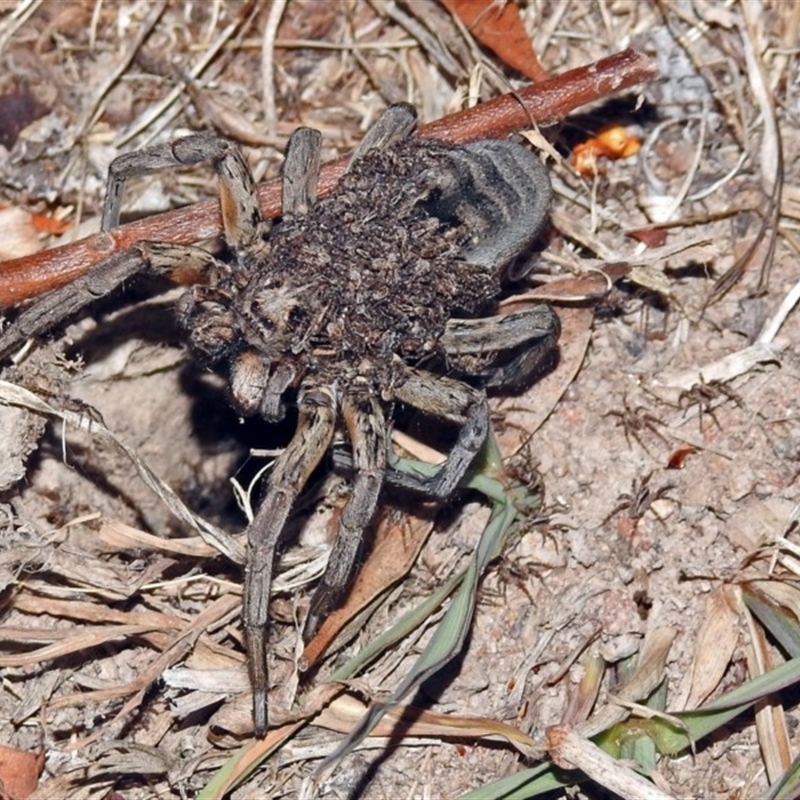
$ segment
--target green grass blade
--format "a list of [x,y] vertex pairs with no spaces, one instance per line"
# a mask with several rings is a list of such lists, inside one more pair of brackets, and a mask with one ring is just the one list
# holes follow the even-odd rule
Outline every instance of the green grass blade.
[[560,771],[551,763],[547,763],[506,776],[460,796],[457,800],[526,800],[581,781],[580,774],[576,773],[568,776]]
[[783,776],[770,789],[769,793],[766,795],[765,800],[794,800],[800,796],[800,755],[794,759],[794,760]]
[[[334,753],[324,760],[316,772],[317,777],[331,769],[367,735],[390,708],[396,705],[460,652],[469,631],[475,606],[480,578],[493,559],[501,552],[518,513],[514,500],[500,482],[482,473],[474,477],[465,485],[483,493],[492,500],[492,512],[467,569],[458,579],[458,586],[450,605],[430,641],[405,678],[395,690],[387,702],[374,704],[355,728],[343,741]],[[420,472],[425,465],[399,460],[392,465],[396,468],[410,468]],[[431,609],[437,607],[432,603],[428,603]]]
[[753,614],[761,623],[775,638],[791,657],[800,657],[800,626],[794,614],[784,606],[779,604],[765,592],[760,591],[757,584],[745,584],[741,587],[742,599]]

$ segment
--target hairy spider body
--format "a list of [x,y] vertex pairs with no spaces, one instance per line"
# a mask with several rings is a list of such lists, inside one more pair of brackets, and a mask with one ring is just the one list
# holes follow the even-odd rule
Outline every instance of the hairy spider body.
[[[454,316],[472,316],[498,293],[500,283],[497,271],[463,261],[460,251],[471,235],[467,226],[455,220],[444,225],[420,200],[430,191],[418,177],[427,170],[434,175],[453,168],[448,159],[454,148],[440,143],[411,140],[370,154],[356,162],[331,195],[314,205],[307,214],[290,216],[271,230],[262,257],[254,268],[245,267],[243,276],[233,273],[217,287],[215,302],[234,312],[236,335],[227,349],[217,342],[193,339],[194,347],[215,361],[227,358],[245,342],[269,360],[293,371],[292,386],[311,376],[316,381],[346,386],[354,381],[365,382],[374,393],[392,385],[400,372],[395,356],[410,364],[435,354],[447,321]],[[185,324],[190,332],[202,308],[193,303]],[[246,286],[237,293],[236,283],[244,276]]]
[[[260,213],[251,174],[236,146],[214,134],[199,134],[117,158],[111,165],[103,221],[104,230],[118,223],[122,188],[127,177],[178,165],[211,161],[219,177],[221,206],[229,258],[219,258],[200,248],[146,241],[109,258],[73,284],[55,291],[23,314],[0,338],[0,357],[31,335],[41,333],[136,273],[146,271],[171,276],[203,274],[204,282],[188,290],[178,308],[191,348],[202,360],[227,370],[232,402],[242,414],[280,420],[289,397],[299,410],[295,435],[274,464],[262,501],[249,528],[243,616],[254,697],[254,726],[259,736],[267,729],[269,595],[281,536],[297,496],[330,447],[337,429],[343,428],[352,450],[353,488],[340,517],[326,573],[313,596],[303,634],[307,642],[347,590],[386,475],[395,484],[441,499],[453,493],[489,433],[486,392],[461,379],[470,377],[487,387],[517,384],[533,376],[554,347],[559,334],[558,317],[546,306],[490,317],[506,266],[530,245],[546,221],[551,193],[547,172],[533,152],[510,142],[479,141],[459,147],[439,142],[408,139],[417,118],[412,106],[393,105],[366,134],[341,182],[326,199],[315,202],[320,134],[301,127],[290,139],[283,171],[283,219],[271,229]],[[458,440],[433,478],[392,470],[387,466],[388,426],[386,415],[396,402],[459,425]]]

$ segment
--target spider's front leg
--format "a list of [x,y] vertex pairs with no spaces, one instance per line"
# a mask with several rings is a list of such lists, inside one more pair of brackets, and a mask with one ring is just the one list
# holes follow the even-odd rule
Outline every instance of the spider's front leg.
[[316,191],[320,162],[321,135],[319,131],[309,128],[298,128],[291,136],[288,143],[282,173],[282,216],[306,215],[316,199]]
[[418,115],[415,107],[410,104],[401,102],[390,105],[373,125],[367,131],[356,149],[348,166],[348,170],[366,155],[376,150],[382,150],[408,138],[416,126]]
[[336,419],[336,402],[332,391],[327,388],[301,390],[297,428],[292,440],[276,461],[268,483],[266,494],[253,520],[247,529],[249,550],[244,587],[243,615],[248,651],[248,666],[253,692],[253,711],[256,736],[264,737],[267,729],[267,709],[268,677],[267,652],[269,619],[268,611],[277,547],[291,509],[299,493],[329,447],[333,437]]
[[225,268],[212,255],[203,249],[184,245],[172,245],[143,242],[112,255],[98,264],[83,276],[45,296],[29,308],[22,312],[12,326],[0,335],[0,360],[23,345],[27,339],[43,334],[76,315],[93,302],[111,293],[126,281],[140,273],[162,275],[180,283],[185,283],[214,269]]
[[[254,180],[237,146],[215,134],[203,133],[119,156],[110,166],[101,227],[105,232],[119,223],[123,186],[128,178],[179,166],[210,162],[218,175],[221,205],[226,241],[237,255],[242,268],[247,269],[267,234],[269,227],[258,206]],[[40,335],[78,313],[93,301],[111,292],[128,279],[141,272],[160,274],[180,283],[187,283],[215,270],[218,276],[231,270],[205,251],[192,246],[164,243],[140,242],[108,257],[79,279],[47,295],[19,316],[15,324],[0,336],[0,359],[22,345],[28,337]]]
[[119,224],[122,193],[126,179],[136,176],[150,174],[174,167],[211,163],[218,177],[220,200],[226,242],[240,258],[247,255],[248,250],[264,240],[270,225],[265,221],[258,204],[255,182],[238,146],[217,134],[207,132],[192,135],[167,143],[157,145],[119,156],[110,164],[101,227],[105,232]]

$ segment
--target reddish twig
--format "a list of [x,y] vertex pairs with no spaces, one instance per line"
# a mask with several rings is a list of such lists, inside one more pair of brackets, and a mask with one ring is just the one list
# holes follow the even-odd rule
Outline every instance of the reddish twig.
[[[416,135],[458,143],[481,138],[500,138],[525,128],[552,124],[564,118],[573,110],[590,102],[597,101],[650,79],[656,75],[656,67],[650,59],[630,49],[588,65],[421,126]],[[208,200],[124,225],[109,232],[97,234],[69,244],[0,264],[0,308],[6,308],[68,283],[83,274],[102,259],[139,241],[155,241],[187,244],[218,235],[222,229],[218,200]],[[280,189],[278,180],[271,180],[259,186],[259,198],[264,214],[270,219],[280,213]],[[335,185],[348,162],[348,157],[323,164],[318,187],[319,196],[323,195]]]

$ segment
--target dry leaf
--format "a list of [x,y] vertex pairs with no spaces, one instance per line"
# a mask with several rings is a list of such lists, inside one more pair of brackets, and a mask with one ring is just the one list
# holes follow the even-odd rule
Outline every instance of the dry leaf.
[[[406,705],[400,705],[387,712],[381,721],[371,730],[370,737],[389,737],[394,740],[410,737],[454,737],[487,741],[506,741],[524,753],[535,746],[535,741],[525,733],[510,725],[488,718],[439,713]],[[369,709],[366,705],[352,696],[346,694],[337,698],[314,719],[312,724],[342,733],[348,733],[361,721]]]
[[[784,776],[792,763],[792,756],[785,710],[779,695],[776,694],[759,699],[754,706],[757,736],[770,786],[774,784]],[[765,674],[775,667],[772,649],[767,640],[766,632],[754,619],[750,613],[746,613],[751,637],[749,645],[745,650],[750,676],[754,678]]]
[[493,0],[442,0],[443,5],[464,24],[473,36],[483,45],[494,52],[503,62],[535,82],[547,80],[550,76],[540,63],[533,49],[530,38],[521,19],[518,6],[513,2],[498,3]]
[[0,788],[3,798],[7,797],[11,800],[24,800],[30,796],[37,787],[44,764],[44,753],[37,754],[0,745]]
[[303,669],[309,669],[314,665],[345,625],[378,596],[403,577],[413,565],[432,527],[431,521],[412,518],[399,523],[395,514],[382,519],[377,531],[372,551],[357,576],[345,604],[329,615],[317,634],[305,648],[302,658]]
[[649,248],[653,248],[662,247],[666,244],[668,233],[667,229],[663,227],[651,227],[628,231],[628,236],[644,244]]
[[684,708],[694,709],[710,696],[716,688],[726,671],[738,642],[739,613],[735,609],[735,600],[729,595],[733,587],[723,586],[713,591],[707,599],[703,623],[698,635],[691,675],[691,687]]
[[144,549],[163,551],[200,558],[211,558],[217,555],[217,551],[208,545],[199,537],[166,538],[150,534],[113,519],[103,519],[101,525],[99,534],[95,534],[99,541],[112,552],[121,550]]

